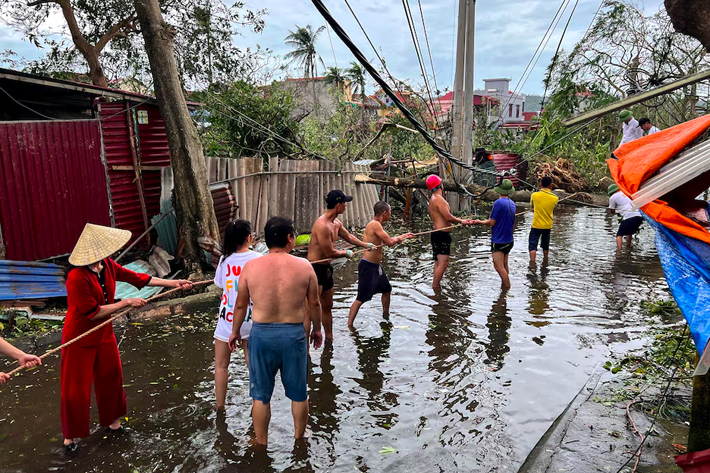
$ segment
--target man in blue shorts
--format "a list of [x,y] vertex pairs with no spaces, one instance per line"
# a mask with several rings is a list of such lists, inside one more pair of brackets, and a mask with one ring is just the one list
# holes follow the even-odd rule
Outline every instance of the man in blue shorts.
[[495,202],[491,213],[489,219],[483,221],[479,220],[474,220],[475,224],[487,225],[492,227],[491,242],[492,240],[491,250],[494,267],[501,278],[503,287],[508,289],[511,285],[509,275],[508,256],[514,245],[513,229],[515,220],[516,210],[516,205],[509,197],[515,190],[511,181],[507,179],[503,179],[498,187],[493,188],[501,196]]
[[240,338],[240,330],[251,300],[253,305],[249,352],[250,395],[253,399],[252,413],[256,442],[263,445],[268,444],[268,428],[271,416],[270,402],[273,392],[276,374],[280,371],[286,396],[292,401],[291,411],[293,416],[296,439],[303,437],[308,419],[307,364],[308,347],[304,325],[306,297],[309,305],[312,324],[311,339],[315,348],[319,348],[323,340],[321,329],[321,310],[318,294],[318,282],[315,273],[309,261],[289,254],[295,244],[295,231],[291,220],[273,216],[266,224],[264,231],[269,254],[249,261],[243,267],[239,282],[238,293],[235,305],[232,334],[229,340],[229,347],[234,351]]
[[638,232],[644,220],[639,211],[633,209],[631,199],[622,192],[616,184],[611,184],[608,188],[608,194],[610,198],[609,203],[609,208],[611,213],[619,212],[622,218],[622,221],[617,232],[616,238],[617,246],[617,250],[621,250],[623,245],[623,239],[626,238],[627,247],[631,249],[632,241],[632,236]]

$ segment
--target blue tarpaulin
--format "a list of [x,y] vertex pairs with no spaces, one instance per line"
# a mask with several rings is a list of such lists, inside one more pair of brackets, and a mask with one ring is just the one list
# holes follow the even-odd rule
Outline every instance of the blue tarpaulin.
[[655,242],[665,275],[667,283],[676,302],[688,323],[694,341],[699,354],[703,352],[710,337],[710,246],[706,243],[681,234],[672,230],[644,215],[649,223],[656,231]]

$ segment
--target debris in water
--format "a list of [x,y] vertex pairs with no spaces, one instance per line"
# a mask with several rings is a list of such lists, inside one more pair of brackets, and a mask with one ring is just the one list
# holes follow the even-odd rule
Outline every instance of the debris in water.
[[398,452],[398,450],[392,447],[385,447],[381,449],[379,453],[383,455],[385,455]]

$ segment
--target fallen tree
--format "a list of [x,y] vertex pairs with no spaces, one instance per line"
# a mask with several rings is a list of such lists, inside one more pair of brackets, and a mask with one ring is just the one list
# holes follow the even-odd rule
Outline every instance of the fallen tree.
[[[364,174],[357,174],[354,179],[354,182],[360,184],[367,184],[382,185],[402,188],[427,189],[426,182],[424,179],[407,178],[402,177],[372,176]],[[485,201],[494,201],[499,197],[497,193],[490,188],[486,188],[482,186],[474,184],[458,184],[449,180],[444,180],[442,184],[445,191],[450,192],[454,192],[462,194],[467,193],[461,187],[470,193]],[[592,196],[586,193],[569,194],[557,191],[556,194],[562,199],[566,199],[574,196],[575,201],[568,200],[569,203],[586,204],[597,206],[604,206],[608,204],[608,199],[604,196]],[[529,203],[530,201],[531,191],[517,191],[509,196],[514,202]]]

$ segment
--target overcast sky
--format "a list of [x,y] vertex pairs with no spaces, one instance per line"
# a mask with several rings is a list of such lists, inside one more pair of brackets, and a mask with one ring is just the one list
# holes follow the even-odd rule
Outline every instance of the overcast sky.
[[[515,87],[560,5],[560,0],[478,0],[476,6],[475,82],[477,88],[483,88],[483,79],[491,77],[507,77],[512,79],[511,89]],[[416,83],[421,82],[421,75],[402,4],[399,0],[349,0],[368,34],[386,60],[391,73],[398,78],[407,78]],[[283,57],[290,49],[282,42],[291,29],[309,24],[315,28],[326,23],[309,0],[246,0],[246,7],[254,9],[265,8],[269,12],[265,17],[266,26],[262,34],[248,33],[234,39],[238,46],[254,46],[258,44]],[[421,0],[439,89],[452,86],[455,49],[456,7],[457,0]],[[572,0],[529,78],[521,89],[523,93],[542,94],[545,70],[557,46],[565,24],[574,4]],[[323,0],[331,13],[368,58],[378,61],[343,0]],[[564,49],[569,49],[582,37],[599,6],[599,0],[580,0],[562,44]],[[40,53],[20,35],[0,25],[0,50],[11,49],[30,59],[39,57]],[[354,58],[340,40],[330,31],[338,67],[346,67]],[[318,42],[318,51],[327,66],[335,65],[334,55],[327,35],[324,31]],[[425,58],[428,70],[429,64],[418,5],[415,0],[410,0]],[[642,4],[648,14],[658,12],[664,0],[645,0]]]

